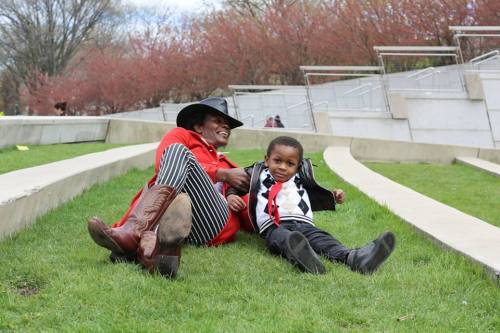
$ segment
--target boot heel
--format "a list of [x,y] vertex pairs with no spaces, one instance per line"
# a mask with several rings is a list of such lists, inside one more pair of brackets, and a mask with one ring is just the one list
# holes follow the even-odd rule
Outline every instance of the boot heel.
[[165,277],[170,278],[175,278],[179,267],[179,256],[157,255],[154,260],[155,270],[160,274]]

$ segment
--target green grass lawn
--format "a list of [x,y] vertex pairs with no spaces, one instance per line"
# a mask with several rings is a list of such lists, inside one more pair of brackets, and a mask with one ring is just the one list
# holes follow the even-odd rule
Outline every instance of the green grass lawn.
[[460,164],[441,165],[429,164],[403,164],[381,163],[364,163],[371,169],[397,182],[425,195],[468,214],[479,218],[500,228],[500,178],[487,172],[468,166]]
[[[352,272],[342,265],[325,262],[327,274],[319,276],[300,273],[284,260],[268,253],[261,238],[255,235],[240,233],[238,242],[216,248],[184,247],[179,277],[173,281],[143,272],[139,266],[125,263],[110,264],[106,250],[95,245],[88,235],[85,219],[98,214],[109,223],[119,218],[128,206],[133,195],[149,178],[154,170],[132,171],[107,183],[95,186],[72,201],[40,218],[35,225],[0,243],[0,331],[109,332],[427,332],[498,332],[500,328],[500,290],[478,265],[457,254],[439,247],[395,216],[332,174],[319,154],[311,154],[317,166],[315,173],[320,183],[328,187],[344,188],[348,200],[335,211],[315,214],[317,225],[329,231],[348,246],[360,246],[386,230],[392,230],[397,236],[396,251],[372,277]],[[242,151],[231,151],[229,157],[243,166],[261,158],[264,151]]]
[[102,151],[121,146],[124,146],[121,144],[108,144],[92,142],[93,143],[80,143],[28,146],[29,150],[23,151],[18,150],[15,146],[6,148],[0,149],[0,174],[6,173],[12,171],[44,164],[74,157],[94,152]]

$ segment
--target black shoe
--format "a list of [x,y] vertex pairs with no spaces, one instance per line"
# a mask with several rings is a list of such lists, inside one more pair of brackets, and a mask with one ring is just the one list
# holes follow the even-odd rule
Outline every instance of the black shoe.
[[314,274],[323,274],[326,272],[325,268],[323,264],[316,253],[311,247],[308,241],[304,235],[296,231],[294,231],[287,235],[286,242],[288,255],[288,259],[294,264],[302,271]]
[[386,232],[375,240],[361,248],[353,250],[349,253],[346,263],[352,270],[365,274],[370,274],[377,270],[380,265],[387,259],[394,249],[395,245],[395,235],[391,232]]

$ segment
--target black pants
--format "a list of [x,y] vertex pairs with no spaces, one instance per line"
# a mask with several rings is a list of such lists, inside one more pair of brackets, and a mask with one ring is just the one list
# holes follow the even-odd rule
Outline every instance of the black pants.
[[265,232],[264,236],[266,240],[266,245],[271,253],[285,256],[286,246],[285,242],[287,235],[293,231],[297,231],[301,233],[305,236],[312,248],[317,254],[322,255],[332,261],[343,263],[345,263],[350,250],[346,248],[343,244],[328,233],[308,223],[295,221],[282,221],[279,227],[274,225],[269,227]]

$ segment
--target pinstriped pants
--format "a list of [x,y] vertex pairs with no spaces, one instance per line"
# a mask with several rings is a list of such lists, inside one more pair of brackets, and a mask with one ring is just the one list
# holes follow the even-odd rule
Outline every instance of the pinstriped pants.
[[192,203],[192,211],[193,215],[191,232],[187,240],[188,244],[203,245],[207,243],[220,233],[227,221],[229,216],[229,211],[227,202],[221,193],[217,192],[210,178],[188,148],[181,144],[176,143],[169,146],[164,152],[161,158],[156,184],[168,185],[174,187],[178,193],[183,192],[188,194]]

